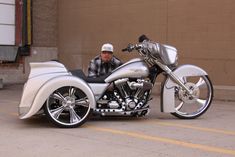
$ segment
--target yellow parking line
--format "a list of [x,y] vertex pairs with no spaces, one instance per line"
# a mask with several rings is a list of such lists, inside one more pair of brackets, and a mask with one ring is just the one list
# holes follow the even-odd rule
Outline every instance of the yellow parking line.
[[205,145],[191,143],[178,140],[171,139],[169,138],[165,138],[154,136],[152,136],[140,133],[134,132],[125,131],[121,130],[116,130],[109,128],[103,128],[89,125],[89,126],[86,127],[93,129],[97,131],[106,132],[114,134],[122,135],[136,138],[145,140],[161,142],[170,144],[177,145],[190,148],[197,149],[210,152],[214,152],[224,154],[234,155],[235,157],[235,150],[226,149],[218,147],[214,147]]
[[10,113],[6,111],[0,111],[0,113],[6,114],[14,116],[18,116],[18,113],[14,112]]
[[203,131],[217,133],[229,135],[235,135],[235,131],[231,131],[227,130],[217,129],[208,128],[193,126],[188,125],[173,123],[165,122],[151,121],[147,123],[151,123],[165,126],[171,126],[183,128],[198,130]]
[[11,114],[9,115],[18,116],[18,113],[12,112],[13,113],[9,113]]

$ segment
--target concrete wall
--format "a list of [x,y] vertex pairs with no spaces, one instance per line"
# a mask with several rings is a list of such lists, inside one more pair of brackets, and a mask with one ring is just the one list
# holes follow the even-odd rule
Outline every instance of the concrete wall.
[[214,83],[218,85],[235,85],[235,74],[233,68],[235,65],[235,49],[234,45],[235,41],[235,1],[231,0],[206,0],[202,1],[194,0],[181,0],[176,2],[176,0],[169,0],[168,19],[168,43],[174,43],[179,48],[180,52],[180,56],[182,63],[191,63],[196,64],[206,69],[210,75]]
[[235,85],[235,74],[233,70],[235,66],[235,49],[233,45],[235,42],[235,0],[206,0],[202,1],[194,0],[127,0],[123,1],[117,0],[88,0],[84,1],[80,0],[58,0],[58,42],[59,58],[69,69],[80,68],[86,71],[89,60],[99,53],[101,45],[106,42],[110,42],[114,44],[115,54],[120,58],[125,61],[138,55],[130,54],[124,54],[120,51],[129,43],[136,43],[139,35],[146,34],[153,40],[163,43],[173,45],[178,48],[180,60],[180,64],[188,63],[195,64],[205,69],[209,74],[214,84],[219,85]]

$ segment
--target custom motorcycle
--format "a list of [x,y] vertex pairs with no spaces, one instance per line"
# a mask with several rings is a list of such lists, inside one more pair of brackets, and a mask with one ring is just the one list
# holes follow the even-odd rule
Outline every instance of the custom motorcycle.
[[123,51],[129,52],[136,50],[142,58],[132,59],[105,76],[97,78],[90,78],[86,77],[82,70],[76,70],[70,71],[62,64],[55,61],[30,63],[31,70],[27,81],[24,86],[22,97],[19,106],[19,115],[20,119],[26,119],[43,112],[53,124],[59,127],[71,128],[81,126],[89,117],[89,113],[95,113],[104,116],[133,116],[140,117],[149,114],[149,105],[148,103],[151,99],[150,95],[156,81],[157,76],[161,74],[166,77],[161,84],[161,99],[160,106],[162,112],[169,113],[179,118],[186,119],[193,119],[202,115],[209,108],[213,98],[213,87],[206,71],[194,65],[185,65],[177,66],[177,61],[178,57],[176,48],[166,45],[155,43],[149,41],[133,45],[129,44]]

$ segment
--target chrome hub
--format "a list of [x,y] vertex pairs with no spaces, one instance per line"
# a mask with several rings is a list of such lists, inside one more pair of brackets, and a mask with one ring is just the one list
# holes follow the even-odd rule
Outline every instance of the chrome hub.
[[200,93],[200,89],[193,83],[191,83],[189,82],[184,85],[190,90],[192,94],[188,94],[187,91],[186,91],[182,89],[179,90],[179,99],[186,103],[190,103],[189,104],[196,102],[196,101],[199,97]]
[[75,98],[67,96],[67,98],[66,96],[63,102],[62,100],[62,105],[63,105],[65,109],[74,108],[75,104]]

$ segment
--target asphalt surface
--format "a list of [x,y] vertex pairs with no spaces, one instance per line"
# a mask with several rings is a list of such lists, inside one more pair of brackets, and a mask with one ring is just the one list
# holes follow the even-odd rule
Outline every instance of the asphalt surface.
[[143,118],[103,118],[93,117],[80,128],[68,129],[57,128],[50,124],[44,116],[31,118],[26,120],[20,120],[18,117],[18,106],[21,96],[23,85],[9,85],[0,90],[0,157],[47,157],[51,156],[58,157],[118,157],[122,156],[127,157],[186,157],[190,156],[197,157],[220,157],[235,156],[235,102],[230,102],[214,101],[208,111],[202,116],[194,120],[181,120],[174,117],[172,115],[160,112],[159,99],[156,95],[151,103],[151,111],[149,115]]

